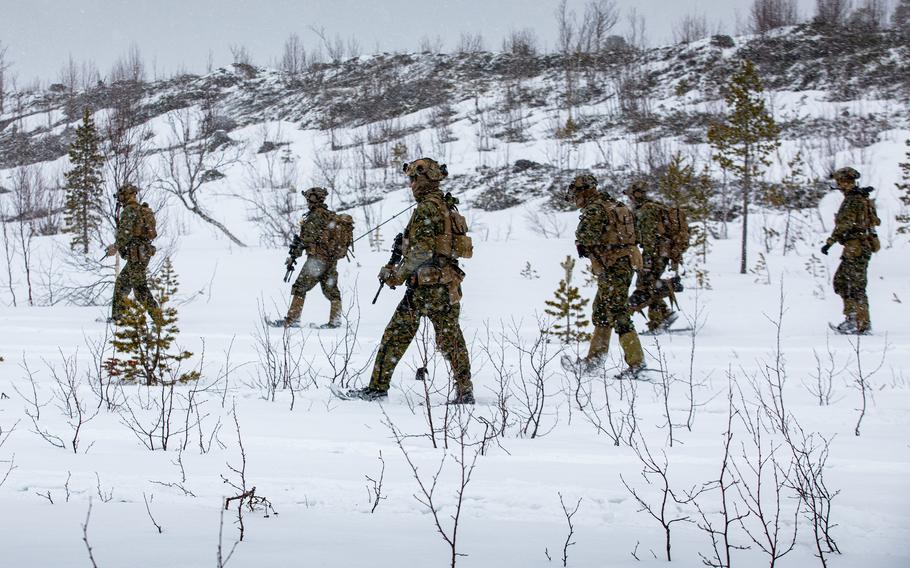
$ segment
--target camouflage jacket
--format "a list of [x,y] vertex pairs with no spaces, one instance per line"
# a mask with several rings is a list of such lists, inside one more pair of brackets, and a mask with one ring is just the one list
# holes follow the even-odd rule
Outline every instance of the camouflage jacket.
[[328,226],[334,219],[335,215],[326,206],[318,206],[308,212],[306,216],[301,220],[300,227],[300,243],[298,247],[294,252],[293,256],[297,257],[305,250],[309,256],[329,256],[324,249],[326,233]]
[[604,236],[609,226],[609,219],[604,202],[613,202],[614,200],[603,194],[599,193],[592,197],[581,210],[579,221],[575,235],[576,244],[593,253],[602,253],[604,248],[603,243]]
[[149,240],[137,235],[140,231],[140,207],[143,206],[134,200],[122,205],[116,228],[116,233],[115,244],[118,251],[123,256],[128,248],[141,244],[149,244]]
[[645,256],[661,255],[666,246],[666,238],[663,234],[664,230],[663,212],[664,206],[658,202],[648,200],[634,208],[636,230],[638,241],[642,248]]
[[432,263],[435,258],[434,252],[436,248],[437,237],[445,232],[445,220],[439,207],[429,200],[430,196],[444,197],[437,183],[418,189],[415,194],[417,205],[409,220],[404,233],[403,260],[395,269],[397,278],[405,281],[414,276],[418,269]]
[[875,227],[879,222],[872,203],[868,197],[868,191],[859,188],[855,188],[846,192],[843,200],[835,217],[835,226],[828,240],[829,243],[838,243],[844,245],[849,241],[873,236]]

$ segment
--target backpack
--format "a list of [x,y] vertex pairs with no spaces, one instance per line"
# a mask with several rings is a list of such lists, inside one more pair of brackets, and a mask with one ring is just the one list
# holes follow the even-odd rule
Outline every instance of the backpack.
[[686,210],[682,207],[669,207],[664,207],[663,214],[663,225],[664,233],[662,236],[666,238],[669,243],[668,249],[668,258],[680,262],[682,261],[682,256],[689,247],[690,243],[690,231],[687,219]]
[[603,205],[607,215],[609,224],[605,234],[603,244],[611,248],[635,246],[637,241],[636,236],[635,219],[633,214],[630,209],[620,203],[604,201]]
[[339,260],[346,257],[348,250],[353,247],[353,239],[354,223],[353,218],[349,215],[332,213],[332,220],[327,224],[324,235],[324,248],[331,260]]
[[133,230],[134,236],[150,241],[154,240],[157,236],[156,221],[154,214],[148,203],[142,203],[138,208],[138,212],[136,225]]
[[449,194],[442,198],[434,196],[429,197],[428,201],[433,202],[439,209],[444,221],[444,231],[442,235],[437,236],[437,241],[435,249],[435,253],[454,259],[470,259],[473,255],[473,245],[472,238],[467,235],[468,227],[466,219],[457,209],[457,200]]

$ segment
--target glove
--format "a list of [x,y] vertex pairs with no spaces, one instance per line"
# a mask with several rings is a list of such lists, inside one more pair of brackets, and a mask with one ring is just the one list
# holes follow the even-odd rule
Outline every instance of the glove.
[[826,243],[826,244],[822,246],[820,250],[821,250],[822,254],[827,255],[828,255],[829,251],[831,247],[831,243]]
[[285,260],[285,265],[288,267],[294,266],[296,263],[296,258],[290,256]]
[[392,288],[394,288],[404,283],[404,279],[400,278],[396,273],[393,267],[387,265],[382,267],[378,276],[380,281]]
[[118,250],[116,245],[115,244],[111,244],[106,248],[106,252],[105,256],[107,257],[114,256],[117,252]]
[[580,258],[585,258],[589,255],[588,254],[587,248],[583,245],[578,243],[576,243],[576,247],[577,253]]

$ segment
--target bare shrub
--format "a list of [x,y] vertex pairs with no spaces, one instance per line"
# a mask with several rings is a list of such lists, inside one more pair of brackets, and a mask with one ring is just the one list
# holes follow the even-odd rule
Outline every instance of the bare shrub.
[[752,33],[763,34],[777,28],[793,25],[799,22],[798,4],[797,0],[753,0],[749,13],[749,28]]

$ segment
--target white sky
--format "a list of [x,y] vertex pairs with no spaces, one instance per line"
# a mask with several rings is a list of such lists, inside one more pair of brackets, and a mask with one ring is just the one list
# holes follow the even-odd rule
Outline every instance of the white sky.
[[[93,60],[104,75],[114,60],[134,42],[141,50],[149,70],[165,75],[181,68],[191,72],[204,72],[210,49],[216,66],[231,63],[230,44],[245,45],[256,64],[267,65],[279,57],[287,35],[297,33],[309,48],[319,41],[308,26],[324,27],[330,36],[356,37],[365,53],[416,49],[421,36],[441,37],[445,49],[453,48],[462,32],[482,32],[488,49],[498,49],[509,29],[533,28],[544,48],[554,45],[556,33],[552,15],[558,0],[306,0],[0,0],[0,42],[9,47],[7,54],[21,83],[38,77],[53,81],[70,53],[76,61]],[[647,38],[652,46],[670,41],[674,24],[687,13],[702,12],[727,33],[735,32],[737,15],[743,16],[753,0],[616,0],[625,15],[633,6],[645,17]],[[810,14],[815,0],[799,0],[804,14]],[[629,27],[624,17],[614,32],[624,34]],[[569,5],[581,12],[585,0],[571,0]]]

